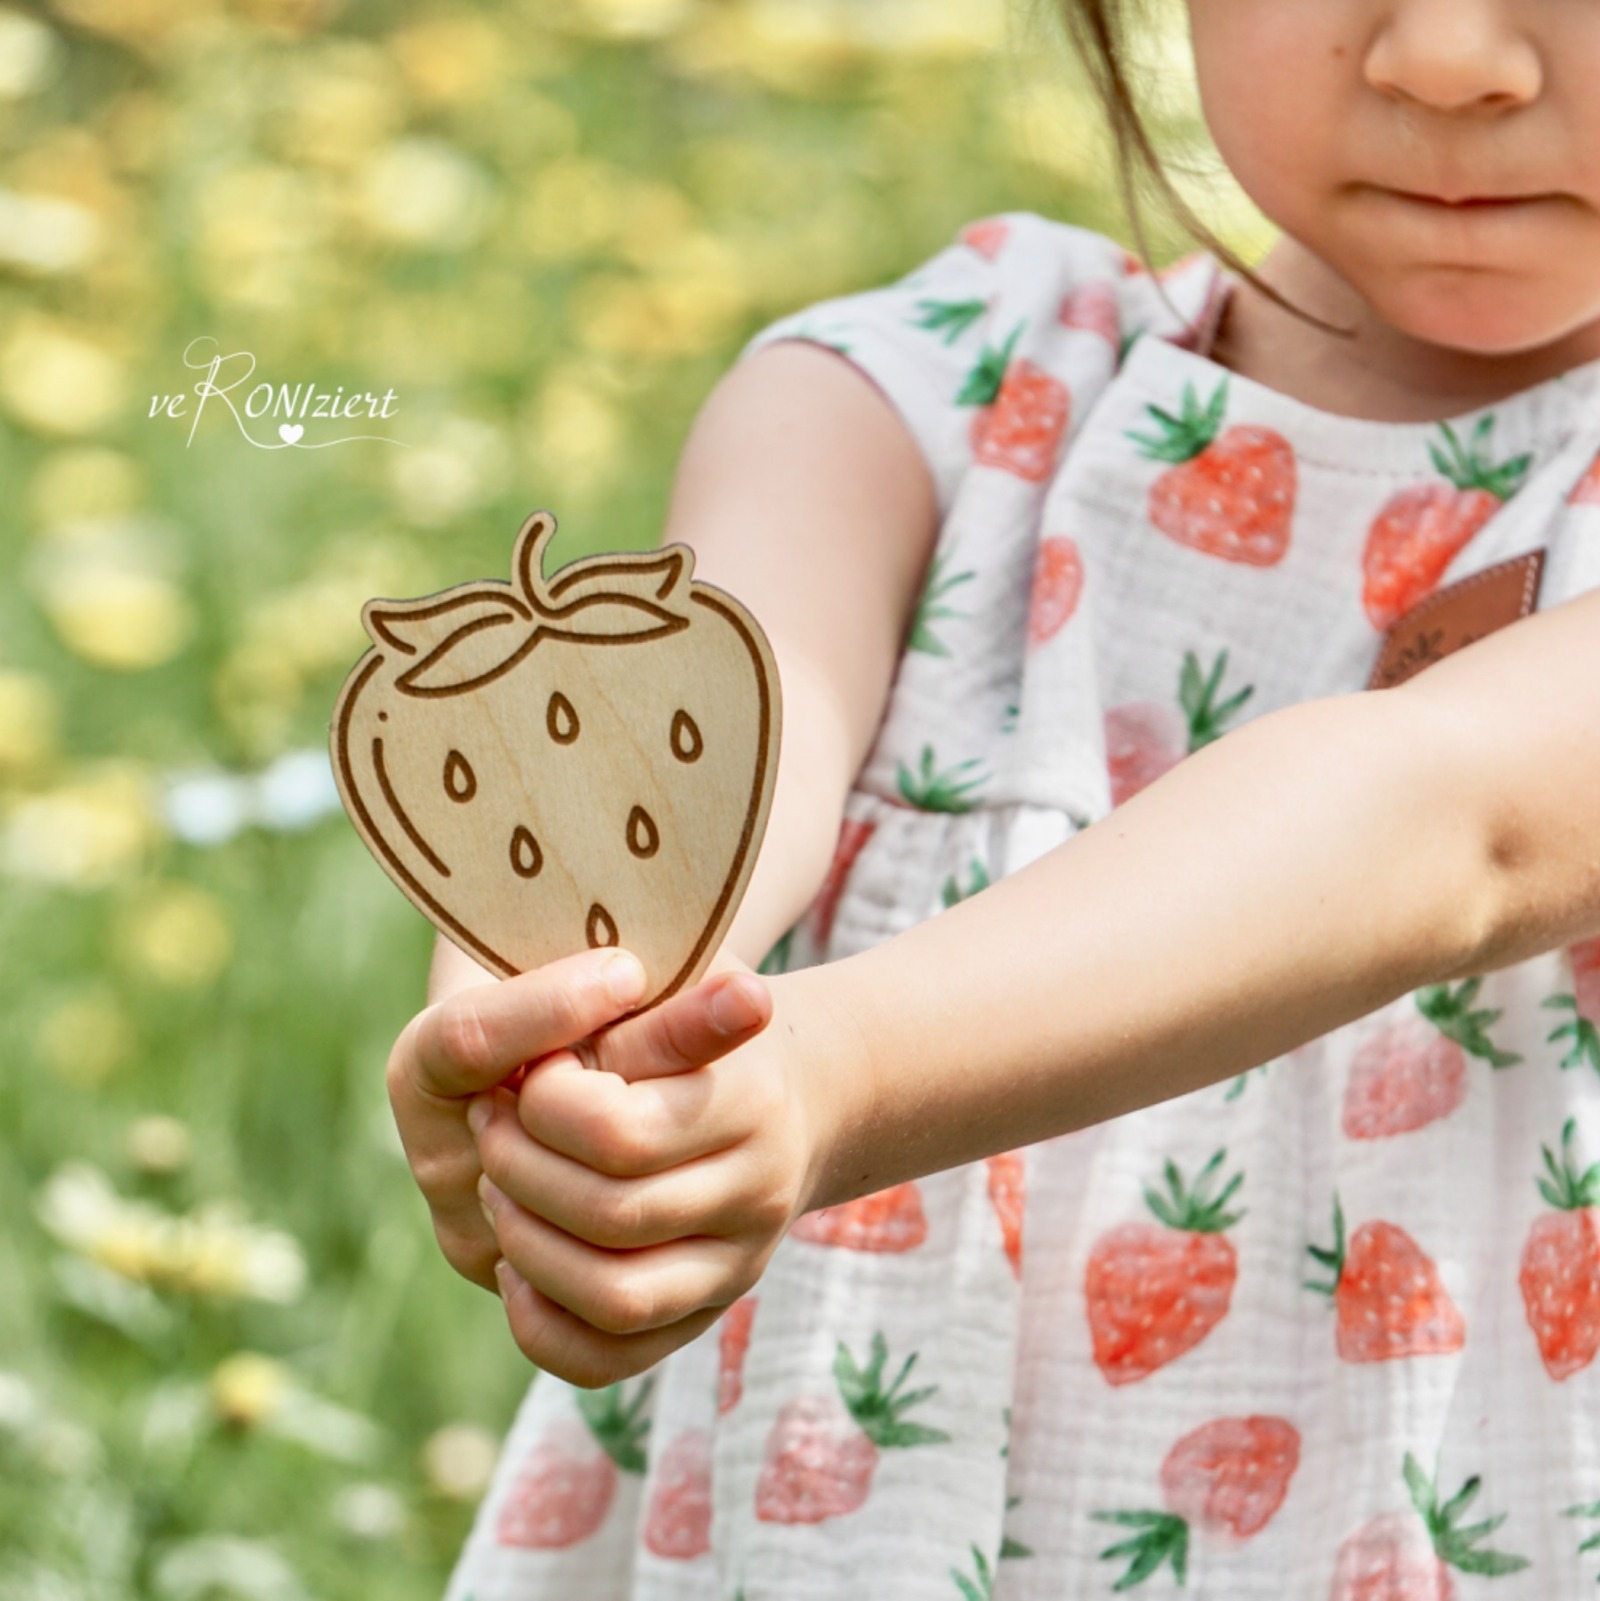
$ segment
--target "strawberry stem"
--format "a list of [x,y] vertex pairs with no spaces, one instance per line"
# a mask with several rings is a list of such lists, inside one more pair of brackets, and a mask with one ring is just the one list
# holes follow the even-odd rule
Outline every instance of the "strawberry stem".
[[1226,721],[1254,694],[1254,686],[1247,686],[1225,702],[1216,705],[1215,698],[1226,669],[1228,652],[1224,649],[1216,659],[1209,673],[1202,679],[1198,658],[1192,651],[1186,651],[1180,675],[1180,703],[1188,719],[1189,731],[1188,751],[1192,753],[1221,737]]
[[914,1351],[906,1360],[888,1391],[882,1389],[882,1374],[889,1352],[881,1329],[873,1334],[870,1362],[863,1371],[843,1342],[838,1342],[833,1370],[839,1391],[851,1415],[866,1436],[880,1447],[901,1447],[948,1441],[948,1432],[918,1423],[903,1421],[903,1414],[912,1406],[937,1393],[938,1386],[928,1386],[902,1395],[898,1392],[919,1354]]
[[956,405],[975,405],[981,407],[991,405],[999,395],[1012,350],[1024,327],[1020,322],[1001,348],[985,346],[976,365],[967,375],[962,388],[956,398]]
[[1572,1147],[1576,1132],[1576,1120],[1570,1116],[1563,1126],[1561,1142],[1562,1157],[1559,1166],[1548,1145],[1541,1147],[1549,1179],[1540,1177],[1537,1181],[1539,1192],[1551,1206],[1561,1210],[1574,1211],[1600,1205],[1600,1162],[1591,1165],[1580,1174],[1576,1166]]
[[1218,1174],[1226,1157],[1226,1150],[1218,1150],[1186,1189],[1180,1170],[1169,1158],[1163,1169],[1167,1188],[1165,1196],[1147,1185],[1143,1191],[1148,1207],[1160,1221],[1173,1229],[1198,1233],[1222,1233],[1246,1215],[1243,1211],[1227,1212],[1227,1205],[1244,1180],[1242,1171],[1234,1175],[1214,1199],[1209,1193],[1211,1184]]
[[1096,1520],[1141,1531],[1123,1542],[1107,1547],[1098,1554],[1101,1560],[1129,1559],[1129,1566],[1112,1588],[1115,1593],[1128,1590],[1156,1573],[1164,1562],[1170,1562],[1176,1583],[1181,1586],[1185,1583],[1188,1551],[1188,1526],[1185,1520],[1172,1514],[1153,1511],[1135,1512],[1097,1512],[1090,1515]]
[[1463,492],[1484,490],[1502,501],[1509,500],[1523,486],[1534,459],[1530,452],[1496,466],[1490,465],[1484,454],[1496,419],[1490,414],[1480,419],[1473,432],[1470,444],[1464,445],[1448,422],[1440,425],[1446,448],[1441,450],[1438,444],[1430,444],[1429,450],[1434,466],[1450,483]]
[[1558,1026],[1547,1037],[1547,1044],[1569,1038],[1573,1043],[1559,1065],[1564,1069],[1588,1064],[1600,1074],[1600,1029],[1580,1011],[1576,996],[1571,994],[1549,996],[1540,1004],[1546,1008],[1572,1011],[1571,1020]]
[[615,1384],[599,1390],[577,1392],[576,1401],[580,1413],[597,1440],[620,1469],[629,1473],[644,1474],[647,1464],[644,1442],[650,1428],[650,1418],[640,1416],[653,1387],[654,1378],[644,1378],[626,1409],[622,1404],[622,1384]]
[[1476,977],[1464,982],[1455,990],[1444,984],[1426,987],[1416,992],[1414,999],[1423,1016],[1443,1033],[1471,1054],[1487,1061],[1496,1069],[1516,1065],[1524,1060],[1519,1054],[1500,1050],[1486,1034],[1487,1027],[1502,1017],[1502,1009],[1471,1010],[1471,1004],[1482,985],[1482,977]]
[[1335,1193],[1333,1215],[1334,1243],[1331,1249],[1312,1244],[1307,1247],[1308,1253],[1324,1268],[1332,1273],[1331,1282],[1303,1281],[1303,1287],[1332,1298],[1338,1289],[1346,1259],[1346,1243],[1345,1224],[1340,1197]]
[[1437,1472],[1431,1480],[1410,1452],[1404,1458],[1403,1471],[1412,1503],[1425,1522],[1435,1552],[1441,1561],[1465,1573],[1496,1578],[1530,1567],[1528,1558],[1491,1550],[1476,1549],[1478,1543],[1505,1523],[1509,1514],[1500,1514],[1463,1528],[1456,1527],[1459,1518],[1481,1490],[1481,1475],[1470,1476],[1455,1495],[1441,1506],[1438,1500]]
[[1126,437],[1140,446],[1145,458],[1179,465],[1195,459],[1213,443],[1220,432],[1226,412],[1229,385],[1225,379],[1213,393],[1208,402],[1202,405],[1192,384],[1185,384],[1181,414],[1177,416],[1153,404],[1146,406],[1158,429],[1154,434],[1128,431]]

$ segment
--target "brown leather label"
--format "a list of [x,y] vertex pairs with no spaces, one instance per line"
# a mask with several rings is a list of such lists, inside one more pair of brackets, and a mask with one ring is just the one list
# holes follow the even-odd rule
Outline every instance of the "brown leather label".
[[1365,688],[1378,689],[1394,687],[1436,662],[1495,631],[1532,613],[1536,609],[1545,553],[1537,549],[1499,563],[1430,593],[1404,613],[1387,631],[1380,654]]

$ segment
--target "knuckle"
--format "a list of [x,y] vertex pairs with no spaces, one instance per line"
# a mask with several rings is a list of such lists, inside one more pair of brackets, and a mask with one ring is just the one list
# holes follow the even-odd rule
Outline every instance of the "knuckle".
[[594,1164],[603,1174],[618,1178],[638,1177],[649,1171],[652,1143],[647,1132],[635,1122],[622,1123],[613,1119],[593,1126],[588,1133]]
[[440,1056],[451,1065],[469,1074],[475,1075],[492,1070],[498,1065],[493,1044],[470,991],[441,1003],[433,1019],[434,1043]]
[[415,1183],[425,1198],[435,1205],[463,1198],[475,1184],[478,1170],[476,1162],[467,1159],[463,1153],[450,1154],[435,1150],[408,1155],[408,1161]]
[[590,1208],[590,1218],[594,1232],[592,1243],[610,1248],[626,1248],[640,1236],[643,1222],[643,1202],[635,1186],[623,1183],[607,1183],[599,1188]]
[[654,1325],[655,1297],[647,1285],[636,1279],[614,1279],[596,1291],[591,1314],[585,1320],[604,1333],[622,1335],[639,1332]]

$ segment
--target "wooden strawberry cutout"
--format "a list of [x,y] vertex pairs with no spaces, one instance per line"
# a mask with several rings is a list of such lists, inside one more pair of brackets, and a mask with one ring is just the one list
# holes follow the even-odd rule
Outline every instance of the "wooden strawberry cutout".
[[1534,1333],[1544,1366],[1552,1379],[1561,1381],[1588,1367],[1600,1352],[1600,1162],[1579,1171],[1574,1162],[1575,1119],[1569,1118],[1563,1126],[1560,1164],[1547,1146],[1542,1147],[1548,1177],[1537,1180],[1540,1194],[1555,1210],[1537,1217],[1530,1229],[1520,1261],[1519,1283],[1529,1324]]
[[330,734],[335,774],[346,810],[378,862],[439,930],[486,967],[506,977],[590,947],[623,946],[641,958],[648,974],[647,1006],[694,982],[713,958],[748,882],[771,805],[780,735],[780,683],[769,645],[746,609],[722,591],[692,580],[693,552],[684,546],[579,559],[545,580],[541,561],[557,520],[543,510],[527,518],[513,548],[513,581],[475,581],[415,600],[371,600],[361,615],[374,645],[352,670],[336,702]]

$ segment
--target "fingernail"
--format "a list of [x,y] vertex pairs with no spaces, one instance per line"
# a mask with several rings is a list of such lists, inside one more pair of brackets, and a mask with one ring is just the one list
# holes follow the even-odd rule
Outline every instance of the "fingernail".
[[714,1027],[722,1034],[729,1035],[744,1031],[759,1020],[756,1004],[743,981],[735,979],[721,986],[711,1000],[710,1017]]
[[633,954],[623,952],[612,956],[603,967],[603,978],[614,1001],[619,1005],[630,1005],[642,998],[648,979],[642,964]]
[[469,1104],[466,1115],[469,1126],[475,1138],[480,1136],[493,1115],[492,1108],[486,1098],[476,1097]]
[[492,1220],[497,1209],[504,1202],[505,1197],[487,1176],[482,1175],[477,1186],[479,1198],[487,1216]]
[[498,1258],[494,1265],[494,1271],[502,1300],[508,1299],[515,1285],[515,1272],[504,1258]]

